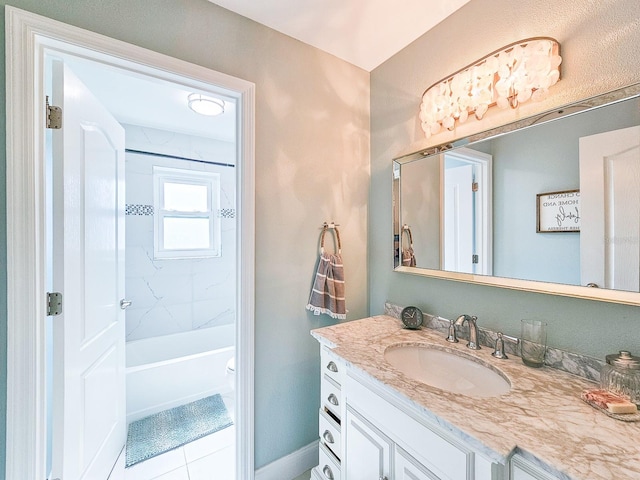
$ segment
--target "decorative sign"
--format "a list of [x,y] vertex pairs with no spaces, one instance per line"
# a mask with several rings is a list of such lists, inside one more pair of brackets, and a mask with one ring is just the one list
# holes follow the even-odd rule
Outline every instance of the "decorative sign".
[[566,232],[580,232],[580,190],[570,190],[566,191],[543,193],[537,195],[537,233],[543,233]]

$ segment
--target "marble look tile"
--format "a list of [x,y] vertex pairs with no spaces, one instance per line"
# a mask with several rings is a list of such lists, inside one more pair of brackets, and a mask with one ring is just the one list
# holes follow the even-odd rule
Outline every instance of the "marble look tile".
[[189,463],[226,448],[235,446],[235,426],[231,426],[224,429],[189,443],[184,446],[185,457],[187,462]]
[[[464,342],[449,345],[440,333],[429,329],[405,330],[396,318],[382,315],[313,330],[312,335],[326,345],[350,367],[370,378],[388,393],[470,445],[489,458],[504,463],[515,450],[525,452],[556,471],[557,478],[569,478],[577,480],[640,479],[640,456],[638,450],[640,431],[637,424],[617,421],[592,408],[580,400],[581,390],[596,386],[593,382],[557,369],[546,367],[536,369],[525,367],[518,359],[498,360],[492,357],[490,348],[473,351],[466,348]],[[384,360],[384,351],[389,345],[408,343],[431,344],[436,348],[473,357],[500,370],[511,384],[511,391],[503,396],[480,399],[441,390],[411,379],[394,368]]]
[[155,292],[153,287],[145,277],[127,276],[126,279],[126,296],[132,303],[130,309],[135,308],[140,308],[149,309],[157,306],[162,299],[162,296]]
[[193,303],[193,321],[192,325],[193,329],[204,328],[222,325],[231,324],[235,322],[235,297],[229,297],[226,299],[198,301]]
[[154,189],[152,171],[149,167],[149,159],[143,156],[126,154],[125,171],[126,187],[125,192],[126,204],[144,204],[153,205],[154,201]]
[[183,134],[157,129],[124,124],[127,148],[132,149],[181,156],[195,159],[212,160],[231,164],[235,163],[236,152],[234,143]]
[[151,258],[153,258],[153,216],[125,216],[125,243],[127,248],[132,246],[141,247],[151,252]]
[[235,273],[232,268],[225,268],[222,266],[219,268],[213,268],[203,273],[195,272],[191,275],[193,283],[193,294],[192,298],[195,300],[219,300],[224,302],[225,299],[230,299],[233,303],[235,295]]
[[190,480],[211,480],[216,479],[235,480],[235,448],[228,447],[219,451],[189,463],[187,464]]
[[186,465],[183,447],[179,447],[160,455],[136,464],[131,467],[125,469],[125,480],[149,480],[154,479],[161,475],[175,470]]
[[[127,339],[131,340],[186,331],[235,321],[235,290],[236,224],[235,219],[223,219],[222,244],[222,256],[203,259],[154,259],[154,231],[153,216],[128,215],[126,221],[126,296],[133,301],[133,306],[127,312]],[[199,171],[219,172],[221,181],[220,208],[235,208],[235,169],[217,165],[166,158],[143,154],[127,153],[126,158],[126,202],[132,204],[153,204],[153,165]],[[127,140],[127,148],[199,159],[212,159],[232,163],[236,155],[232,144],[144,127],[125,125]]]

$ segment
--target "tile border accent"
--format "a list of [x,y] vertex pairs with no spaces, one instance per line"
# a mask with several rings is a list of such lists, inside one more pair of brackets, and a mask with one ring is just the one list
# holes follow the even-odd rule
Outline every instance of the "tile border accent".
[[[545,365],[592,381],[599,382],[601,369],[605,362],[595,358],[573,353],[558,349],[547,347],[545,358]],[[450,321],[441,317],[424,312],[424,327],[438,331],[443,333],[443,340],[448,332],[449,322]],[[478,327],[478,339],[480,344],[490,348],[494,348],[497,337],[497,332]],[[386,301],[384,307],[384,314],[400,319],[400,313],[404,307]],[[507,354],[520,357],[520,354],[513,343],[505,341],[505,350]],[[466,337],[468,327],[460,327],[461,336]]]
[[154,216],[154,205],[130,204],[126,204],[125,209],[125,215],[149,216]]
[[235,218],[236,214],[236,210],[231,208],[226,208],[228,209],[219,209],[218,212],[218,217],[221,218],[231,218],[231,219]]

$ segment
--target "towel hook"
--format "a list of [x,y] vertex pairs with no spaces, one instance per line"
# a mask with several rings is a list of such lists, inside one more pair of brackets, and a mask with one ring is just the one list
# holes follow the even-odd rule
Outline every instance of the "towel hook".
[[322,229],[321,238],[321,242],[320,253],[323,254],[324,252],[324,247],[325,235],[328,230],[332,230],[335,234],[337,242],[338,250],[338,254],[341,254],[341,240],[339,231],[337,227],[340,225],[333,222],[330,223],[324,222]]
[[410,227],[406,224],[405,223],[402,227],[402,231],[407,233],[411,249],[412,247],[413,249],[413,242],[412,235]]

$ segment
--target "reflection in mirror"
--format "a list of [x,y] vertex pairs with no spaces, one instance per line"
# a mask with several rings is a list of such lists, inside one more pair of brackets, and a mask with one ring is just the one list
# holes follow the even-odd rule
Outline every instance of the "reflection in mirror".
[[[401,254],[410,247],[407,236],[399,236],[403,226],[412,233],[415,268],[399,269],[413,273],[442,271],[571,285],[588,285],[608,289],[638,292],[640,287],[640,103],[636,87],[630,99],[611,103],[611,96],[607,97],[608,104],[589,109],[605,100],[592,99],[531,120],[532,126],[497,135],[490,132],[480,141],[457,141],[465,148],[453,148],[429,155],[420,152],[394,160],[394,203],[395,267],[402,266]],[[545,214],[556,220],[572,213],[571,220],[580,223],[580,231],[549,227],[548,231],[537,232],[537,198],[541,193],[578,191],[579,203],[562,194],[545,197]]]

